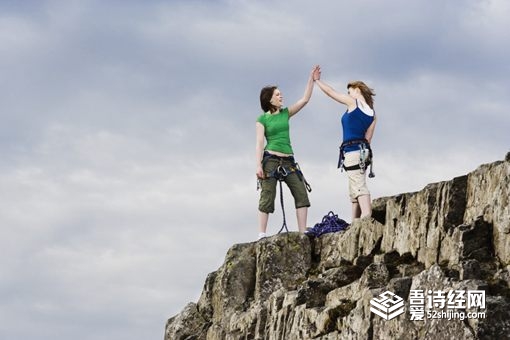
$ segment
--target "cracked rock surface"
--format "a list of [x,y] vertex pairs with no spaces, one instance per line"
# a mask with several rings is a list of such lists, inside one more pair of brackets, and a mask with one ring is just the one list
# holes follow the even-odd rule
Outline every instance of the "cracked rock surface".
[[[228,251],[223,265],[207,277],[199,302],[189,304],[177,315],[168,320],[165,330],[165,340],[190,339],[218,340],[231,339],[447,339],[510,339],[510,156],[509,152],[505,160],[483,165],[471,173],[443,182],[430,184],[420,191],[376,199],[373,203],[373,218],[357,220],[344,232],[326,234],[314,239],[294,232],[272,236],[257,242],[233,245]],[[410,292],[417,290],[446,291],[484,290],[485,294],[485,318],[411,320],[409,305]],[[370,312],[370,300],[387,290],[405,299],[407,305],[404,313],[390,320],[386,320]],[[476,310],[460,309],[465,312],[482,311],[478,306]]]

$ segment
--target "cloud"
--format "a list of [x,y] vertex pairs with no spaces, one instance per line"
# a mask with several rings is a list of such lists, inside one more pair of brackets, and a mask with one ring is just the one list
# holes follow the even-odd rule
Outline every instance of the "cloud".
[[[375,89],[378,120],[374,141],[376,179],[368,181],[374,197],[418,190],[430,182],[450,179],[473,170],[477,165],[501,159],[508,150],[508,53],[505,43],[509,5],[504,1],[470,1],[460,4],[396,1],[385,2],[369,1],[343,3],[317,2],[180,1],[116,2],[83,1],[3,2],[0,6],[0,85],[0,153],[0,243],[3,273],[0,283],[1,338],[61,339],[133,339],[162,337],[165,321],[191,301],[197,300],[207,273],[219,267],[228,248],[234,243],[254,241],[257,231],[257,193],[254,172],[254,123],[260,112],[258,97],[261,87],[278,83],[288,106],[301,97],[312,65],[321,63],[324,80],[342,92],[349,80],[362,79]],[[316,88],[310,103],[291,121],[291,137],[296,156],[312,187],[309,225],[319,221],[330,209],[349,220],[350,213],[345,176],[335,168],[341,136],[340,117],[345,108],[329,99]],[[290,228],[296,230],[292,199],[285,188],[285,207]],[[278,210],[270,219],[269,233],[280,230],[282,213]]]

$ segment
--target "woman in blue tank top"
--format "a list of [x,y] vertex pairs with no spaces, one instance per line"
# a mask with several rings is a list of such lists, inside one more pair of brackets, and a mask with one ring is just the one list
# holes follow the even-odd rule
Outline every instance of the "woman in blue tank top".
[[370,193],[366,184],[365,161],[370,161],[368,152],[376,124],[376,120],[373,97],[375,94],[371,88],[361,81],[356,81],[352,82],[347,85],[347,94],[340,93],[336,91],[330,86],[320,80],[321,70],[317,69],[314,74],[314,79],[316,83],[324,93],[336,101],[348,107],[341,119],[343,134],[342,153],[341,155],[344,167],[347,171],[349,182],[349,193],[352,204],[352,219],[369,216],[371,216],[372,211]]

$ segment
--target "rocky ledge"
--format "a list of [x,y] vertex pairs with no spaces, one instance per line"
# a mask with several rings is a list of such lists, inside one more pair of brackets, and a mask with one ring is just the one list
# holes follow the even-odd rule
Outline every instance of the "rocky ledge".
[[[209,274],[198,302],[189,304],[177,315],[168,320],[165,331],[165,340],[188,339],[222,340],[227,339],[480,339],[510,339],[510,156],[509,152],[505,160],[483,165],[469,174],[446,181],[427,185],[423,190],[374,200],[372,218],[357,220],[345,231],[313,238],[297,233],[280,234],[257,242],[235,245],[228,250],[224,263],[218,270]],[[388,308],[386,317],[376,314],[371,303],[375,298]],[[473,299],[466,295],[481,292],[484,298]],[[383,302],[389,291],[397,298]],[[392,306],[402,314],[390,316]],[[404,300],[404,308],[396,303]]]

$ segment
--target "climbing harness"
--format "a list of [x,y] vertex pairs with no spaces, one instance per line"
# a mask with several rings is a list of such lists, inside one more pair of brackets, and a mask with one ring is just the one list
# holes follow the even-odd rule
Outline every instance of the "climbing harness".
[[[347,171],[356,170],[360,170],[361,174],[365,173],[367,166],[370,166],[370,171],[368,177],[371,178],[375,177],[373,170],[373,153],[369,143],[366,139],[354,139],[356,140],[344,141],[340,147],[338,166],[343,172],[344,168]],[[345,156],[345,147],[356,145],[359,147],[360,157],[359,163],[351,166],[344,166]]]
[[[269,159],[275,159],[279,161],[279,165],[272,171],[266,175],[266,178],[274,178],[279,181],[280,195],[280,200],[282,211],[283,218],[283,222],[282,226],[278,232],[278,234],[282,232],[284,228],[287,232],[289,231],[286,222],[283,195],[283,190],[282,183],[289,174],[296,173],[298,177],[304,184],[307,191],[310,192],[312,191],[310,184],[306,180],[300,168],[298,163],[295,161],[293,156],[287,157],[282,157],[275,155],[271,154],[266,151],[263,158],[262,165],[263,169]],[[283,166],[283,159],[287,159],[291,162],[290,166]],[[261,189],[261,179],[257,179],[257,190]]]

